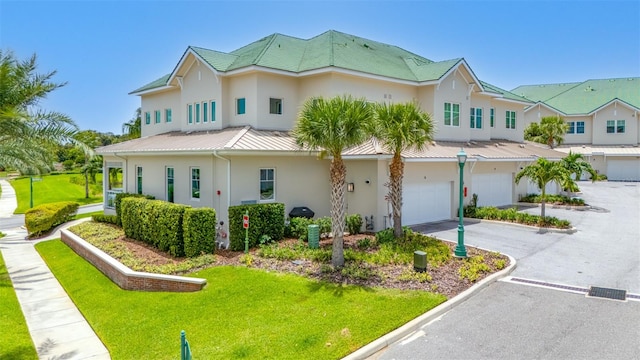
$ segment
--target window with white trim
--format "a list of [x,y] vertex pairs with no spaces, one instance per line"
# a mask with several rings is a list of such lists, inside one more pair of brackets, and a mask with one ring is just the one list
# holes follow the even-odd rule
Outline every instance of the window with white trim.
[[482,127],[482,108],[473,108],[473,106],[470,110],[470,127],[472,128],[481,129]]
[[187,112],[188,124],[192,124],[193,122],[193,104],[188,104],[187,107]]
[[137,166],[136,169],[136,184],[137,194],[142,194],[142,188],[143,174],[143,170],[141,166]]
[[568,126],[567,134],[584,134],[585,121],[578,121],[576,122],[567,122]]
[[508,111],[507,109],[506,114],[506,128],[509,129],[515,129],[516,127],[516,112],[514,111]]
[[260,170],[260,200],[264,201],[275,200],[275,168],[264,168]]
[[169,109],[165,109],[165,122],[167,123],[171,123],[172,121],[172,109],[168,108]]
[[444,126],[452,126],[459,127],[460,104],[444,102]]
[[211,115],[211,122],[214,122],[216,119],[215,113],[216,111],[216,103],[215,101],[211,101],[211,109],[210,107]]
[[146,112],[144,113],[145,119],[145,123],[146,125],[150,125],[151,121],[151,119],[150,112]]
[[201,104],[199,103],[195,103],[195,121],[196,123],[200,123],[201,113]]
[[161,122],[161,111],[159,110],[155,110],[154,113],[154,119],[156,124],[160,124]]
[[208,111],[208,101],[207,103],[206,101],[202,103],[203,115],[203,123],[209,122],[208,121],[209,114]]
[[172,167],[167,167],[166,170],[166,200],[173,203],[174,201],[174,168]]
[[200,168],[196,167],[192,167],[191,170],[191,184],[190,188],[191,192],[191,198],[194,199],[200,199]]
[[625,129],[626,125],[625,120],[607,120],[607,124],[606,131],[608,133],[625,133]]
[[282,113],[282,99],[275,98],[271,98],[269,99],[270,105],[270,114],[276,114],[281,115]]

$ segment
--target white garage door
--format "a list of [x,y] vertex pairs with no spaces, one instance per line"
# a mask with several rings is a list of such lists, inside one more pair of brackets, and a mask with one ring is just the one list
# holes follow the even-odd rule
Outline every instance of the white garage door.
[[451,218],[451,204],[452,200],[451,193],[451,182],[440,182],[436,183],[403,183],[403,195],[402,218],[403,225],[412,225],[449,219]]
[[472,196],[472,194],[478,194],[478,202],[477,206],[497,206],[510,205],[512,204],[513,182],[512,174],[508,173],[476,174],[472,175],[472,185],[468,197]]
[[640,181],[640,160],[632,159],[634,160],[608,160],[607,163],[607,173],[606,173],[608,180],[627,181]]

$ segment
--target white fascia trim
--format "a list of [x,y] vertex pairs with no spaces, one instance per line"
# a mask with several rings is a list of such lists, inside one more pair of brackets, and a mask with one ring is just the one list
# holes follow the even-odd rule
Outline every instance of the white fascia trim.
[[[442,163],[444,162],[449,163],[458,163],[457,157],[453,156],[455,157],[439,158],[403,158],[404,162],[411,163],[423,163],[427,162]],[[468,157],[465,163],[469,163],[477,161],[477,159]]]
[[525,112],[527,112],[537,107],[538,107],[542,106],[551,111],[557,113],[555,114],[560,114],[564,116],[576,116],[574,115],[570,115],[566,114],[563,112],[550,106],[543,102],[539,101],[530,106],[525,109]]
[[501,101],[512,103],[520,104],[528,106],[532,106],[532,103],[530,102],[521,101],[517,100],[509,99],[502,97],[498,98],[497,98],[494,100]]
[[175,89],[175,86],[165,85],[163,86],[154,88],[136,92],[132,92],[128,94],[131,95],[135,95],[140,96],[158,92],[160,92]]
[[351,155],[343,156],[341,157],[345,160],[386,160],[391,159],[394,157],[391,155],[385,155],[379,154],[377,155]]
[[185,51],[185,52],[172,72],[170,76],[167,81],[167,85],[171,83],[177,75],[178,71],[184,64],[187,58],[188,54],[192,54],[196,59],[200,63],[205,65],[208,69],[212,71],[217,81],[219,81],[219,75],[220,73],[207,62],[190,47]]
[[407,85],[421,85],[423,84],[428,85],[438,83],[433,81],[422,83],[416,81],[404,80],[388,77],[361,72],[335,67],[326,67],[297,73],[254,65],[245,67],[227,72],[224,74],[229,76],[253,72],[261,72],[296,77],[304,77],[321,74],[333,73],[337,73],[361,77],[383,81]]
[[630,110],[639,111],[640,109],[617,98],[615,98],[610,101],[604,104],[599,107],[588,113],[582,115],[592,115],[606,107],[612,104],[620,104],[630,109]]
[[[535,162],[540,157],[536,156],[527,157],[515,158],[489,158],[482,156],[478,155],[474,155],[475,158],[476,156],[477,161],[486,162]],[[547,159],[561,159],[561,157],[547,157]]]
[[440,79],[440,81],[448,76],[453,73],[459,71],[459,67],[462,65],[466,68],[467,72],[471,75],[472,79],[472,82],[469,81],[466,78],[463,74],[461,74],[465,81],[470,84],[473,82],[478,88],[479,92],[485,92],[485,90],[481,83],[464,59],[462,59],[457,63],[443,75]]

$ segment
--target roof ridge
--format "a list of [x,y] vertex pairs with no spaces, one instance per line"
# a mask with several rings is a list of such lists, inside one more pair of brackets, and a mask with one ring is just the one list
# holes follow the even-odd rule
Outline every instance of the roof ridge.
[[246,126],[240,130],[237,134],[224,145],[223,149],[228,149],[233,148],[233,147],[251,128],[251,126]]
[[274,33],[269,36],[270,38],[267,43],[262,49],[258,55],[254,60],[253,62],[257,64],[271,46],[275,41],[275,39],[282,34]]

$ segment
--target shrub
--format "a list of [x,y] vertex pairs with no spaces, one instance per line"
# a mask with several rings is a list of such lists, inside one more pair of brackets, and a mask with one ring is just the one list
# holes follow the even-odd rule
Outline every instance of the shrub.
[[144,198],[152,200],[156,198],[155,197],[150,195],[145,195],[129,193],[117,193],[115,199],[115,207],[117,219],[117,224],[118,226],[122,226],[121,215],[121,203],[122,199],[130,197],[139,198]]
[[313,221],[313,223],[319,226],[319,232],[322,237],[328,236],[331,232],[332,228],[332,221],[330,217],[322,217]]
[[250,220],[249,224],[248,235],[249,247],[255,247],[259,242],[260,236],[267,235],[274,241],[282,240],[284,233],[284,218],[285,220],[284,204],[280,203],[268,203],[266,204],[256,204],[233,206],[229,206],[229,235],[230,249],[236,251],[244,250],[245,246],[245,230],[243,227],[243,215],[248,211]]
[[107,223],[117,225],[117,217],[118,216],[114,215],[97,214],[92,216],[92,220],[95,222]]
[[144,226],[143,221],[144,207],[147,200],[139,197],[123,197],[118,205],[119,211],[119,221],[127,237],[143,241]]
[[[315,223],[312,219],[301,217],[295,217],[290,220],[291,232],[292,237],[297,238],[304,241],[308,241],[308,226]],[[322,231],[319,232],[322,233]]]
[[216,221],[216,213],[214,209],[210,208],[189,208],[184,210],[183,222],[184,252],[187,257],[194,257],[204,253],[214,253],[215,249]]
[[393,228],[387,228],[387,229],[379,231],[376,235],[376,242],[379,244],[393,243],[395,241],[394,230]]
[[481,274],[490,271],[490,269],[488,265],[484,263],[484,256],[475,256],[464,260],[464,264],[459,268],[459,275],[460,279],[467,279],[471,282],[477,281]]
[[475,213],[477,208],[477,205],[478,195],[474,193],[468,205],[464,207],[463,208],[463,216],[466,217],[471,217],[471,218],[475,217]]
[[35,236],[40,235],[50,230],[54,227],[70,220],[76,215],[79,204],[74,202],[59,202],[55,203],[43,204],[28,210],[25,214],[25,225],[29,234]]
[[361,232],[362,224],[363,224],[363,220],[360,214],[351,214],[353,215],[348,215],[346,218],[346,227],[348,232],[353,235],[358,234]]

